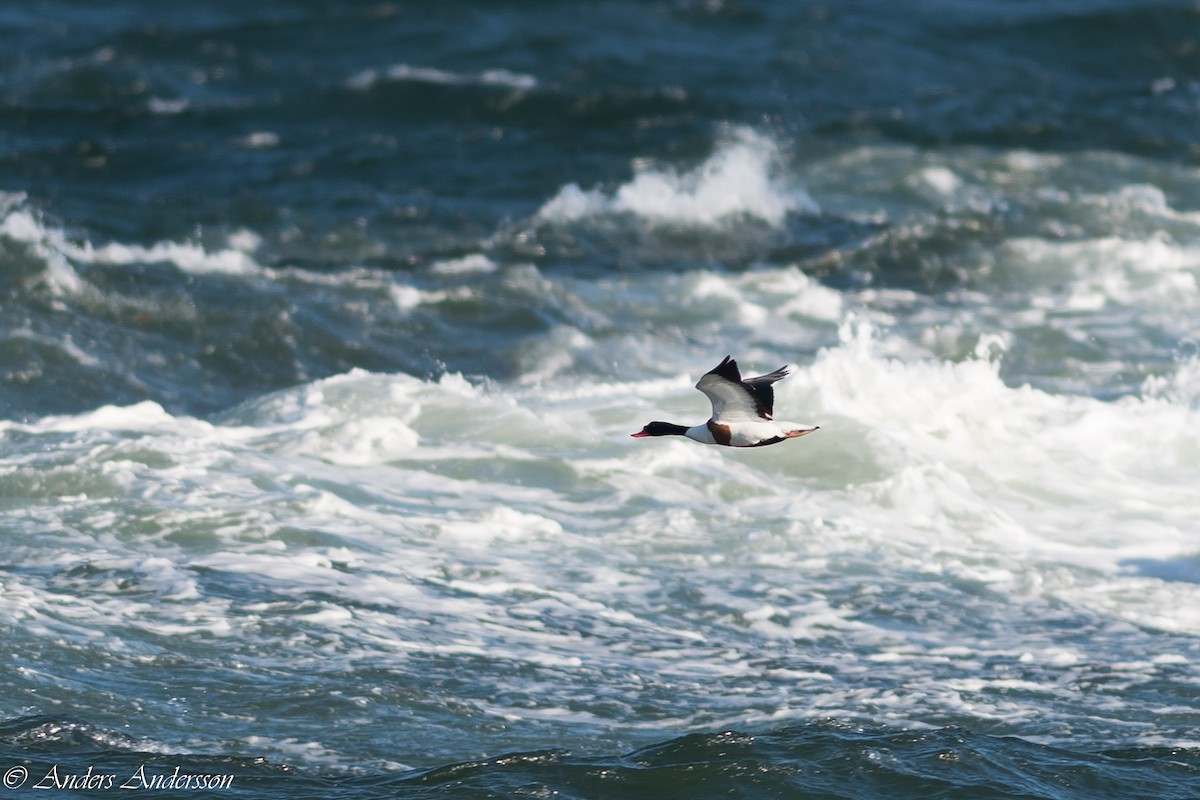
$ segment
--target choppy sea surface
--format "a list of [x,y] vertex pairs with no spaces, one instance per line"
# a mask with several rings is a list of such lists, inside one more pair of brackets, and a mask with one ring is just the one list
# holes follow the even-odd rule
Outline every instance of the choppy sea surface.
[[[1189,798],[1200,796],[1200,11],[1192,0],[848,2],[681,0],[597,3],[39,1],[0,8],[0,771],[9,796],[375,797],[756,798]],[[693,382],[728,353],[751,375],[792,364],[776,395],[777,416],[821,425],[806,439],[751,451],[628,436],[652,418],[694,424],[710,413]]]

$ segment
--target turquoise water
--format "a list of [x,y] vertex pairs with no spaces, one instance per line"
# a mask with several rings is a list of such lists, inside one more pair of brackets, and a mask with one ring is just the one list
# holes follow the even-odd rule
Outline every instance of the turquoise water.
[[[578,7],[287,2],[178,8],[53,2],[1,13],[0,96],[6,134],[0,141],[0,606],[8,654],[0,674],[0,773],[16,795],[163,793],[169,776],[209,776],[208,797],[356,797],[1191,797],[1198,792],[1200,612],[1200,181],[1194,124],[1200,105],[1197,10],[1189,4],[612,4]],[[776,386],[776,415],[821,426],[811,437],[749,452],[628,436],[653,418],[694,425],[710,412],[694,381],[729,352],[750,375],[791,363],[793,375]]]

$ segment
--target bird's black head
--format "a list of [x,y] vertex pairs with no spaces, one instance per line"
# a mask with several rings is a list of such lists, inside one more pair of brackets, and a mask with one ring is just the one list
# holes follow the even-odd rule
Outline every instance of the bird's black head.
[[662,421],[653,421],[649,423],[639,432],[632,434],[632,438],[640,438],[652,436],[679,435],[685,435],[688,428],[684,426]]

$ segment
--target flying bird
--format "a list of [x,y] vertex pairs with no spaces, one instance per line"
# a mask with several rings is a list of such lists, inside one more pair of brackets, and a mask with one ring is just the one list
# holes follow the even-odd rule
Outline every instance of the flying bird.
[[743,380],[735,360],[727,355],[720,364],[701,377],[695,387],[706,395],[712,403],[712,416],[707,422],[689,427],[668,422],[652,421],[631,436],[637,438],[672,435],[681,435],[702,443],[738,447],[755,447],[769,445],[810,434],[819,427],[773,420],[774,384],[789,374],[786,365],[768,374]]

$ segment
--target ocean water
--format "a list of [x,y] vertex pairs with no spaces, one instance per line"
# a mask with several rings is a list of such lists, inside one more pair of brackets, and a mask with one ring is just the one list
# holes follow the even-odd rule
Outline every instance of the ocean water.
[[[407,3],[300,0],[182,4],[50,0],[0,9],[0,621],[0,773],[10,796],[404,797],[743,798],[1188,798],[1200,796],[1200,18],[1195,2],[890,2]],[[804,440],[744,451],[628,436],[652,418],[695,424],[710,412],[694,381],[728,353],[751,375],[792,364],[776,395],[777,416],[821,425]]]

